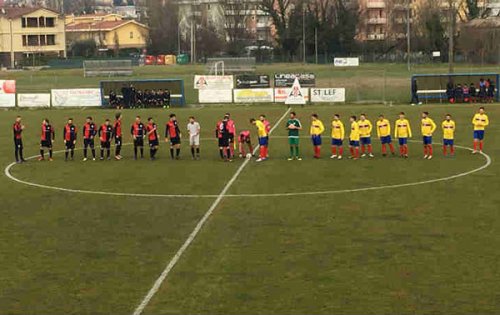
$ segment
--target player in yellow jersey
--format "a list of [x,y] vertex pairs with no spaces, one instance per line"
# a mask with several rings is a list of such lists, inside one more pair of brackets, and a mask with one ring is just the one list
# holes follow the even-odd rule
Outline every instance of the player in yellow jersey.
[[373,152],[371,138],[371,134],[373,127],[372,123],[366,118],[366,114],[361,114],[360,119],[358,122],[359,129],[360,131],[360,135],[361,153],[362,153],[361,157],[365,157],[367,156],[366,152],[368,152],[368,156],[372,158],[374,157]]
[[409,154],[408,145],[408,139],[412,137],[412,133],[410,123],[405,117],[405,113],[401,112],[399,115],[399,119],[395,121],[395,138],[397,138],[399,142],[400,154],[402,158],[408,158]]
[[450,150],[450,156],[454,156],[455,152],[454,143],[454,134],[456,129],[456,125],[452,118],[450,114],[447,114],[444,121],[442,122],[443,136],[443,151],[445,158],[448,154],[447,153],[447,149],[449,146]]
[[340,120],[340,116],[339,114],[335,114],[332,123],[332,133],[331,131],[332,140],[331,145],[332,143],[332,154],[331,159],[337,159],[341,160],[343,157],[343,142],[345,135],[345,130],[343,122]]
[[382,146],[382,156],[387,156],[387,145],[388,145],[393,156],[395,155],[395,150],[394,146],[392,142],[391,133],[391,126],[389,120],[384,117],[385,116],[381,114],[376,124],[377,130],[377,135],[381,142]]
[[423,112],[422,114],[421,125],[421,131],[423,139],[424,155],[424,159],[432,160],[433,156],[432,136],[437,127],[434,121],[429,117],[429,113],[427,112]]
[[483,144],[485,132],[485,128],[489,125],[489,119],[487,115],[486,116],[484,107],[480,107],[478,113],[475,114],[472,120],[472,123],[474,127],[474,147],[473,154],[477,154],[479,148],[479,152],[483,152]]
[[267,160],[268,142],[269,138],[268,137],[268,132],[266,126],[262,121],[251,118],[250,123],[256,126],[258,134],[259,146],[260,152],[259,157],[256,162],[261,162]]
[[312,114],[311,117],[311,122],[310,133],[314,150],[314,158],[318,160],[321,156],[321,148],[322,142],[321,135],[325,130],[324,124],[319,119],[317,114]]
[[360,133],[359,126],[357,122],[357,117],[355,116],[351,116],[350,119],[351,127],[350,138],[349,136],[350,144],[349,142],[351,156],[348,158],[356,160],[359,159],[359,154],[360,154],[359,150],[360,144]]

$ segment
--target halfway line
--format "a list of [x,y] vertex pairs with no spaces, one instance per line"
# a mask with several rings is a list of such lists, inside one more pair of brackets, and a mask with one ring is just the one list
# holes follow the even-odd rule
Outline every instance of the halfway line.
[[[181,257],[194,240],[209,218],[225,196],[227,192],[248,164],[251,161],[247,158],[238,169],[229,181],[224,187],[221,192],[191,233],[183,244],[169,262],[152,287],[137,307],[133,313],[133,315],[140,315],[160,288],[162,284],[171,271],[175,266]],[[281,123],[292,109],[290,107],[279,119],[274,125],[268,134],[271,134]],[[254,154],[258,148],[258,145],[254,150]]]

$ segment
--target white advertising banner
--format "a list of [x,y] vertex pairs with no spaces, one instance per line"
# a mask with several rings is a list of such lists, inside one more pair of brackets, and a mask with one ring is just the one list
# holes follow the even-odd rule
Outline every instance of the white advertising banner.
[[16,81],[14,80],[0,80],[0,107],[15,107],[16,105]]
[[16,94],[1,94],[0,92],[0,107],[4,108],[11,107],[15,107],[16,105]]
[[[291,88],[275,88],[274,91],[274,101],[277,103],[285,103],[291,93],[292,93],[293,89]],[[309,88],[301,88],[300,91],[306,102],[308,102],[310,98],[309,93]]]
[[196,75],[194,81],[194,89],[203,90],[207,89],[214,90],[230,90],[234,88],[234,77],[231,75],[224,76],[202,75]]
[[334,66],[337,67],[355,67],[359,66],[359,58],[334,58]]
[[49,93],[41,93],[39,94],[18,94],[17,97],[17,103],[19,107],[34,108],[45,108],[50,107],[51,98],[51,94]]
[[289,93],[285,102],[286,105],[304,105],[306,104],[306,100],[301,90],[301,86],[298,78],[295,78],[293,85],[290,92]]
[[233,90],[234,96],[234,103],[270,103],[274,102],[274,94],[272,88],[264,88],[260,89],[237,89]]
[[345,102],[346,95],[345,92],[345,88],[313,88],[315,89],[311,89],[311,101],[314,103],[322,103],[320,102],[328,103],[341,102]]
[[51,91],[52,97],[52,106],[57,107],[86,107],[101,106],[102,99],[101,98],[101,89],[54,89]]
[[232,103],[233,101],[233,93],[231,89],[221,90],[204,89],[200,89],[199,92],[199,103]]

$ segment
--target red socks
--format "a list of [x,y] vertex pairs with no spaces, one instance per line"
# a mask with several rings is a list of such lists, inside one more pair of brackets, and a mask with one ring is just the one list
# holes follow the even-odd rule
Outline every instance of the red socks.
[[315,146],[314,149],[314,157],[315,157],[319,158],[321,154],[320,151],[321,153],[321,147],[319,146]]
[[478,143],[477,141],[474,141],[473,145],[474,151],[477,151]]
[[453,145],[451,146],[450,147],[450,151],[452,155],[455,153],[455,149]]
[[266,154],[267,148],[265,146],[261,146],[260,149],[260,158],[266,158],[267,156],[267,152]]
[[446,157],[447,153],[447,146],[443,146],[443,153]]
[[337,147],[336,146],[332,146],[332,153],[333,155],[337,155]]
[[385,154],[387,153],[387,149],[385,144],[383,144],[382,147],[382,154],[386,155]]
[[362,145],[361,147],[361,151],[364,155],[365,151],[365,145]]
[[393,153],[395,153],[395,149],[393,144],[391,142],[389,145],[391,153],[395,154]]
[[428,152],[428,146],[426,145],[424,145],[424,155],[428,156],[426,155],[430,154]]
[[368,144],[368,153],[371,154],[372,154],[372,149],[373,151],[371,143],[369,146]]
[[481,140],[479,143],[479,147],[482,152],[483,149],[483,143]]
[[343,147],[339,147],[339,155],[342,156],[343,155],[343,151],[344,151]]

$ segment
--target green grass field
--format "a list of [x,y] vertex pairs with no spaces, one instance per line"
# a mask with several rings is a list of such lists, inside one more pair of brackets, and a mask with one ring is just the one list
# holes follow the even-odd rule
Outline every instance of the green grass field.
[[[256,73],[261,74],[267,74],[272,76],[276,73],[315,73],[317,78],[317,87],[344,87],[348,90],[346,96],[348,103],[356,102],[368,104],[387,102],[392,102],[398,104],[408,103],[410,95],[410,80],[411,74],[426,73],[447,73],[448,69],[447,64],[414,64],[410,73],[404,64],[376,63],[367,63],[355,68],[335,68],[330,64],[325,65],[301,64],[262,64],[257,66]],[[57,70],[48,69],[40,71],[0,72],[3,79],[17,79],[17,88],[19,93],[33,93],[48,92],[55,88],[99,88],[99,82],[110,78],[104,77],[83,78],[83,69]],[[198,94],[193,88],[194,74],[205,74],[206,70],[204,65],[187,65],[185,66],[170,66],[138,67],[134,68],[134,75],[129,79],[166,79],[170,78],[183,79],[186,87],[186,100],[189,105],[198,103]],[[498,72],[494,66],[487,65],[459,64],[455,66],[455,73]],[[123,80],[128,78],[111,78],[113,80]]]
[[[372,119],[382,112],[393,121],[399,111],[406,110],[416,135],[410,146],[410,159],[382,158],[375,139],[375,160],[329,160],[328,129],[321,160],[312,160],[312,149],[305,130],[300,144],[304,161],[285,161],[288,151],[283,122],[271,135],[270,161],[260,164],[253,161],[246,163],[212,214],[144,309],[145,314],[497,314],[500,308],[499,277],[500,216],[498,212],[500,179],[496,159],[500,153],[499,106],[486,106],[492,124],[487,132],[485,151],[493,161],[490,167],[465,176],[420,185],[416,183],[467,173],[486,165],[487,157],[471,155],[467,149],[458,149],[455,159],[444,159],[440,153],[441,130],[435,137],[436,158],[431,161],[423,160],[418,125],[420,112],[427,109],[438,123],[448,111],[453,114],[458,126],[457,145],[470,147],[472,142],[471,118],[477,106],[339,106],[295,108],[307,130],[311,112],[316,112],[328,124],[333,113],[340,113],[346,123],[348,115],[365,112]],[[29,186],[15,182],[3,175],[0,180],[0,314],[132,314],[164,269],[244,161],[220,162],[213,134],[216,120],[228,110],[232,113],[239,129],[251,128],[247,120],[264,112],[275,123],[287,112],[285,107],[273,105],[174,109],[183,128],[189,115],[197,116],[202,126],[202,161],[191,161],[185,142],[181,161],[170,161],[166,144],[162,144],[158,161],[132,160],[132,147],[124,146],[124,161],[82,162],[79,150],[75,162],[64,162],[62,154],[56,153],[54,162],[30,162],[11,167],[11,174],[22,181],[61,188],[109,193],[105,194],[75,193]],[[13,160],[11,125],[16,115],[22,114],[26,128],[24,136],[27,157],[38,153],[39,128],[42,118],[48,117],[56,128],[55,150],[62,150],[61,131],[67,117],[72,116],[80,128],[86,115],[93,115],[98,123],[115,114],[112,110],[5,111],[0,122],[0,163],[5,169]],[[125,131],[137,114],[154,117],[162,126],[170,112],[155,110],[124,111]],[[117,195],[117,193],[158,195],[154,197]],[[205,195],[198,197],[167,197],[168,195]],[[302,195],[321,191],[318,195]],[[272,194],[259,197],[253,194]]]

